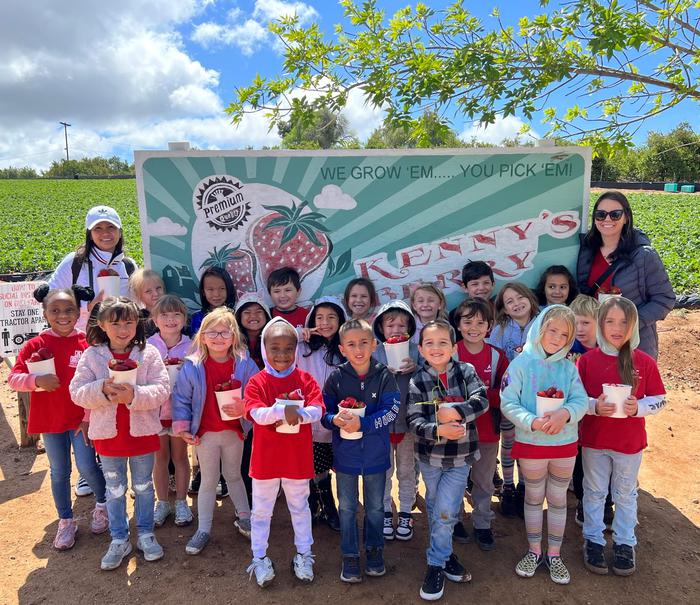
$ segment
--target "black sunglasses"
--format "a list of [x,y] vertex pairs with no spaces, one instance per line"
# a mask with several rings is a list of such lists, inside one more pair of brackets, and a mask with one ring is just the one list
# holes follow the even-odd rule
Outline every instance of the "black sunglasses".
[[624,214],[624,209],[617,209],[610,211],[600,210],[596,210],[593,212],[593,216],[596,221],[603,221],[609,216],[612,221],[619,221]]

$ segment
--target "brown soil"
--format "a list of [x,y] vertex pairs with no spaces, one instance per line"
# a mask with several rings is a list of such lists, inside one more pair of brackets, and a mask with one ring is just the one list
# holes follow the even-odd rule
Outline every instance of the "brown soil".
[[[271,604],[302,600],[309,605],[353,599],[365,603],[419,603],[418,592],[425,568],[425,514],[416,510],[416,536],[409,543],[389,543],[386,548],[388,572],[384,578],[366,578],[361,585],[346,586],[339,581],[339,538],[326,527],[315,528],[316,580],[310,587],[295,583],[289,568],[293,545],[288,513],[281,498],[273,522],[269,554],[276,565],[277,577],[273,585],[262,593],[244,572],[250,558],[249,544],[232,528],[233,512],[230,502],[218,505],[212,541],[200,557],[186,557],[183,546],[195,528],[176,529],[170,521],[156,533],[167,554],[161,562],[147,563],[135,554],[116,572],[99,572],[99,560],[108,545],[108,536],[91,536],[88,527],[91,498],[79,498],[74,506],[81,523],[77,544],[71,551],[60,553],[50,546],[57,527],[46,456],[17,448],[18,422],[16,400],[5,384],[7,369],[0,369],[2,414],[0,418],[0,478],[0,603],[95,603],[113,605],[124,603],[206,602],[225,603],[248,601]],[[543,570],[530,580],[519,579],[512,570],[527,546],[522,521],[506,519],[497,514],[494,526],[498,548],[485,554],[473,544],[455,546],[456,552],[474,574],[471,585],[447,585],[443,602],[506,603],[596,603],[603,599],[610,603],[700,603],[700,478],[697,440],[700,423],[699,368],[700,344],[700,313],[675,313],[660,326],[662,374],[667,387],[669,403],[664,412],[648,421],[649,444],[640,474],[638,572],[630,578],[594,576],[582,567],[580,529],[573,523],[574,497],[570,497],[569,519],[563,553],[572,574],[571,586],[555,586]]]

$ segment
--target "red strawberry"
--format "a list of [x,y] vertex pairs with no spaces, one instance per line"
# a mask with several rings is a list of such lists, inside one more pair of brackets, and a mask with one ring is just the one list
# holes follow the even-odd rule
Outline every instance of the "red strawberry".
[[105,269],[100,270],[98,274],[98,277],[119,276],[118,272],[113,269],[109,268],[105,268]]
[[298,271],[302,280],[325,261],[332,249],[332,243],[326,234],[329,230],[318,221],[325,218],[322,214],[313,211],[303,212],[309,202],[302,202],[298,207],[293,201],[291,207],[279,205],[262,207],[272,212],[265,215],[248,231],[249,247],[254,250],[260,265],[263,283],[272,271],[284,266],[292,266]]
[[547,396],[548,397],[550,398],[554,397],[555,394],[557,389],[553,386],[551,386],[546,390]]
[[555,398],[562,399],[564,398],[564,394],[562,390],[557,390],[554,396]]
[[44,347],[42,347],[36,351],[36,354],[39,355],[40,359],[43,360],[47,360],[53,358],[53,354],[48,348]]
[[138,362],[132,359],[127,359],[123,361],[123,363],[127,368],[132,369],[136,369],[138,366]]
[[537,396],[542,397],[547,397],[547,393],[544,391],[538,391],[537,394]]
[[287,399],[290,400],[299,400],[299,401],[303,400],[303,396],[300,390],[301,389],[296,389],[296,390],[289,393]]
[[287,391],[283,393],[282,393],[276,398],[282,400],[287,400],[289,399]]
[[360,401],[353,397],[347,397],[339,403],[339,408],[350,409],[361,409],[366,407],[364,402]]
[[222,390],[222,385],[220,384],[216,384],[214,387],[214,391],[217,392],[223,391]]
[[390,337],[386,339],[386,343],[391,344],[396,344],[401,343],[406,341],[410,338],[409,334],[402,334],[404,335],[399,335]]
[[164,361],[165,365],[180,365],[183,361],[182,359],[178,358],[166,358]]
[[447,395],[444,399],[445,402],[463,402],[464,400],[461,396],[451,395]]

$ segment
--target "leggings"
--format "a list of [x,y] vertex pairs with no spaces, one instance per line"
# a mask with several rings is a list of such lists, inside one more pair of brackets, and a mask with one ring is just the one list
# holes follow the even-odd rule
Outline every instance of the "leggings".
[[501,456],[500,456],[504,485],[514,485],[514,461],[511,455],[515,433],[515,427],[508,419],[503,416],[500,423]]
[[524,512],[527,537],[530,551],[538,555],[542,550],[543,503],[546,496],[547,502],[548,556],[559,556],[566,522],[567,508],[567,488],[572,475],[575,462],[575,456],[567,458],[549,459],[530,459],[524,458],[519,460],[520,468],[523,473],[525,482],[525,493]]

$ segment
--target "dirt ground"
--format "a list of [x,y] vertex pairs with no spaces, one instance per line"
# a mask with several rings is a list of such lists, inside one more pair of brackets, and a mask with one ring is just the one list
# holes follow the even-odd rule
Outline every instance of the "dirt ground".
[[[199,557],[188,557],[183,549],[194,528],[176,528],[170,520],[156,533],[167,554],[160,562],[148,563],[134,553],[118,571],[100,572],[98,563],[109,542],[108,535],[92,536],[87,528],[92,498],[78,498],[74,508],[81,524],[75,548],[61,553],[50,547],[57,525],[50,489],[47,458],[31,449],[17,448],[18,422],[16,400],[6,384],[7,369],[0,370],[0,445],[0,604],[79,603],[117,604],[199,602],[230,603],[250,600],[263,604],[298,602],[315,605],[352,599],[364,603],[420,603],[418,592],[425,568],[425,510],[415,511],[416,532],[412,542],[386,544],[387,575],[383,578],[366,578],[361,585],[344,585],[339,579],[339,537],[324,526],[315,529],[316,579],[312,585],[299,585],[289,571],[293,545],[288,513],[281,498],[274,515],[269,554],[276,566],[277,577],[273,585],[262,593],[244,572],[250,558],[249,543],[234,530],[232,504],[226,500],[216,511],[212,542]],[[582,565],[580,530],[573,521],[575,498],[570,494],[568,525],[562,554],[573,576],[570,586],[555,586],[543,570],[530,580],[519,579],[512,569],[527,547],[523,522],[496,516],[494,527],[498,548],[485,554],[473,544],[454,546],[459,557],[473,572],[471,585],[447,584],[443,603],[597,603],[700,603],[700,455],[696,446],[700,432],[700,313],[676,312],[660,325],[661,367],[669,398],[667,409],[647,422],[650,447],[646,450],[640,476],[638,572],[629,578],[594,576]]]

